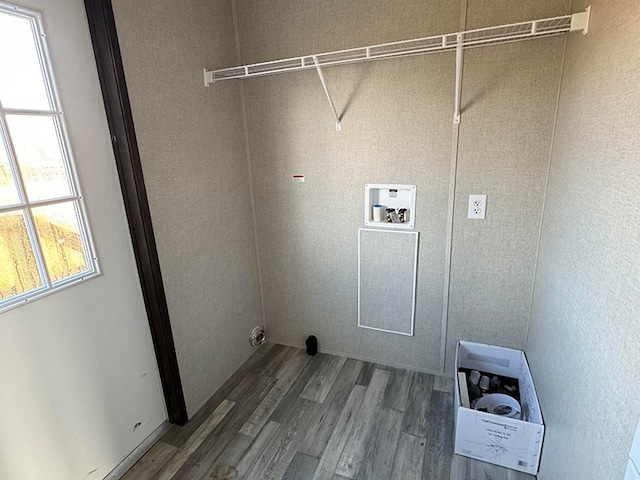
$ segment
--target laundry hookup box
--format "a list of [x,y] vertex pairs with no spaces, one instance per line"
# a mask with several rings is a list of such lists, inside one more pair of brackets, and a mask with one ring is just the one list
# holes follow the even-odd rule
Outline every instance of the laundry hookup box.
[[[464,341],[458,341],[456,355],[455,398],[454,408],[455,428],[455,453],[461,455],[531,474],[537,474],[544,434],[544,425],[531,373],[523,351]],[[521,419],[507,417],[463,407],[461,403],[461,392],[457,373],[461,369],[470,369],[518,380],[521,411]]]

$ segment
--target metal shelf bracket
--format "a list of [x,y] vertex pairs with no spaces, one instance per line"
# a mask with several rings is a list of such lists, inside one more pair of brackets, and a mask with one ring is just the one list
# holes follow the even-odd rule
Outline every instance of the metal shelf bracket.
[[456,38],[456,72],[455,85],[454,108],[454,112],[453,121],[454,125],[460,124],[461,118],[461,106],[462,84],[463,62],[463,35],[459,33]]
[[588,29],[590,18],[591,6],[588,6],[584,12],[576,13],[572,15],[570,31],[582,30],[583,35],[586,35],[588,33]]
[[325,93],[334,117],[336,124],[336,131],[341,131],[341,121],[339,116],[334,105],[332,98],[329,91],[319,62],[316,56],[312,56],[319,78]]
[[204,85],[209,88],[210,84],[214,82],[214,71],[208,70],[207,68],[203,68],[204,76]]

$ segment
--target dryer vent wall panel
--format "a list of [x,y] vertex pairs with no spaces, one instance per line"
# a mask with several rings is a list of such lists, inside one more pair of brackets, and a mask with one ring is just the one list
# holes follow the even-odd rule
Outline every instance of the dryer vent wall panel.
[[414,331],[416,274],[417,265],[418,233],[394,230],[359,229],[358,241],[359,263],[358,277],[359,281],[358,296],[358,323],[360,327],[391,333],[412,336]]

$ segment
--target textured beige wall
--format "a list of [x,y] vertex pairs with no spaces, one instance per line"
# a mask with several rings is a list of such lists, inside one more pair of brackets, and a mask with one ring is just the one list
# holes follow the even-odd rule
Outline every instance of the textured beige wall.
[[[342,132],[336,133],[328,105],[315,72],[302,72],[245,81],[249,143],[253,172],[266,318],[272,340],[299,345],[309,333],[317,335],[322,349],[433,371],[439,370],[452,137],[454,55],[449,53],[325,69],[325,75],[339,112],[344,112]],[[460,151],[454,231],[448,351],[459,337],[523,348],[525,342],[550,147],[564,43],[560,38],[473,50],[465,56],[464,111],[460,135]],[[408,0],[380,2],[296,1],[264,2],[236,0],[242,62],[248,63],[460,30],[460,9],[457,2]],[[421,232],[415,338],[357,329],[357,227],[362,225],[364,183],[406,183],[418,186],[416,230]],[[470,0],[466,24],[470,28],[568,13],[568,1],[525,2]],[[482,223],[465,219],[468,193],[488,193],[488,219]],[[306,184],[292,184],[291,174],[306,174]]]
[[113,4],[144,172],[184,389],[189,412],[193,413],[250,354],[247,338],[251,328],[261,323],[257,271],[239,90],[237,83],[228,83],[205,89],[201,72],[204,66],[233,63],[235,59],[233,16],[229,2],[205,0],[180,1],[116,0]]
[[[439,359],[447,196],[453,107],[454,56],[450,53],[326,69],[324,73],[339,111],[344,111],[343,130],[338,133],[315,71],[245,81],[248,123],[268,329],[273,340],[300,345],[308,334],[317,335],[321,349],[397,364],[436,370]],[[385,3],[384,8],[365,2],[281,2],[277,4],[239,1],[238,13],[243,61],[265,60],[307,52],[322,51],[458,29],[459,12],[440,3],[437,16],[425,2]],[[415,227],[421,232],[415,338],[388,334],[357,328],[357,228],[363,224],[364,183],[402,183],[418,185],[418,214]],[[308,180],[303,184],[293,184],[291,174],[304,173]]]
[[539,478],[543,480],[568,479],[594,480],[622,478],[636,423],[640,414],[638,374],[640,370],[640,323],[640,210],[637,205],[640,188],[640,36],[640,3],[636,0],[574,2],[573,11],[579,11],[592,3],[592,18],[587,36],[573,35],[569,37],[556,129],[527,351],[547,425]]
[[[447,366],[452,370],[457,339],[464,339],[522,349],[525,345],[549,159],[564,47],[564,36],[536,40],[465,51],[463,91],[463,117],[460,133],[452,255],[447,344]],[[569,1],[517,2],[500,0],[489,2],[469,1],[467,15],[467,28],[480,28],[499,24],[568,14]],[[487,214],[485,221],[467,220],[468,194],[487,194]]]

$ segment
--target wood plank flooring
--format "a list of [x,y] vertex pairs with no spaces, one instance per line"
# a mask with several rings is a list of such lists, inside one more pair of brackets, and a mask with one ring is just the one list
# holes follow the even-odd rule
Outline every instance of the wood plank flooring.
[[451,379],[323,354],[309,357],[303,350],[269,343],[257,350],[190,420],[184,427],[171,426],[159,442],[135,465],[126,473],[122,480],[455,480],[534,480],[531,476],[453,454],[453,383]]

